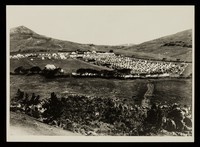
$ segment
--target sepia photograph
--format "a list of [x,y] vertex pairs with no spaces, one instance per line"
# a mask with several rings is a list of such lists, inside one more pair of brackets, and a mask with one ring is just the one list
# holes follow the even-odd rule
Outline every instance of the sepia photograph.
[[194,106],[195,102],[194,95],[194,55],[195,51],[194,40],[195,29],[194,24],[194,5],[174,6],[170,5],[116,6],[99,6],[93,5],[89,6],[67,5],[40,5],[36,6],[28,5],[6,5],[6,22],[7,82],[7,141],[12,142],[18,141],[61,142],[194,142]]

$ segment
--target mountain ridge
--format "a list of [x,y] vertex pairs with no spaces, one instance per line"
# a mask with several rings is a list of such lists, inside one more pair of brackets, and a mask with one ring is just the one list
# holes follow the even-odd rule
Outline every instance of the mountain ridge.
[[[24,26],[20,26],[15,28],[10,29],[10,52],[35,52],[58,51],[64,51],[62,52],[69,51],[93,51],[91,50],[99,51],[108,52],[112,50],[116,53],[124,55],[133,56],[138,56],[150,58],[174,58],[172,59],[178,58],[185,59],[191,61],[192,56],[190,52],[192,51],[192,29],[185,30],[171,35],[169,35],[148,41],[138,44],[134,44],[130,43],[130,45],[124,44],[126,45],[102,45],[88,44],[84,44],[56,39],[42,35],[38,34],[32,30]],[[186,55],[187,57],[183,56]]]
[[[179,58],[183,60],[192,61],[192,29],[188,29],[180,32],[174,33],[176,34],[169,35],[155,39],[149,41],[143,42],[143,43],[127,47],[127,48],[124,49],[136,53],[142,53],[159,55],[161,59],[162,58],[167,58],[165,57],[175,58],[179,59]],[[184,54],[185,56],[182,55]]]

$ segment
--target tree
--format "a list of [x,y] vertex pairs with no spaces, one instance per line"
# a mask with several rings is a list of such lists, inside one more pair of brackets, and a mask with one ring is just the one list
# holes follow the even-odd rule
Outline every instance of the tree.
[[130,74],[131,70],[132,69],[117,69],[116,71],[122,74]]
[[30,67],[30,72],[33,73],[38,73],[42,70],[41,69],[39,66],[35,66],[31,68]]
[[153,131],[157,131],[161,128],[162,124],[162,118],[164,117],[164,113],[163,112],[159,106],[157,104],[153,103],[150,110],[147,111],[147,116],[144,120],[144,126],[146,131],[149,132]]
[[22,72],[25,68],[22,66],[17,67],[14,71],[17,75],[18,74],[22,73]]
[[34,99],[36,98],[35,93],[32,93],[32,96],[29,102],[29,106],[30,105],[34,104]]
[[24,95],[24,91],[23,93],[20,89],[18,89],[16,95],[14,99],[15,101],[19,101],[23,99]]
[[29,96],[26,92],[25,95],[25,96],[22,102],[22,104],[27,105],[29,100]]
[[44,106],[45,109],[46,107],[46,111],[43,113],[43,117],[47,118],[47,121],[46,119],[47,123],[53,122],[51,121],[56,120],[61,116],[62,112],[62,104],[60,100],[59,100],[54,92],[52,92],[51,95],[50,100],[49,98],[48,104],[47,102]]
[[64,73],[63,69],[58,67],[57,68],[53,65],[49,65],[53,67],[54,68],[46,68],[46,67],[42,70],[42,74],[47,78],[53,78],[57,76],[58,75],[63,75]]
[[41,96],[37,95],[34,100],[33,103],[35,105],[37,105],[40,101],[39,102],[40,97]]

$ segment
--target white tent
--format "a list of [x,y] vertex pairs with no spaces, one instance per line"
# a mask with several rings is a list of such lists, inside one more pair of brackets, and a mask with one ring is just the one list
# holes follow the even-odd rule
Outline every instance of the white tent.
[[49,70],[53,70],[56,69],[56,66],[52,64],[48,64],[44,67]]

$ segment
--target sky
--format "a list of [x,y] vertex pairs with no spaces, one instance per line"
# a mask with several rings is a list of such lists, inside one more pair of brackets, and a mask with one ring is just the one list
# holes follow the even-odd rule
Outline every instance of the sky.
[[18,6],[7,6],[7,11],[6,16],[7,20],[7,29],[20,26],[25,26],[37,33],[43,35],[57,39],[66,40],[81,43],[91,43],[101,45],[117,45],[130,43],[137,44],[154,39],[167,35],[173,34],[181,31],[194,28],[194,6]]

